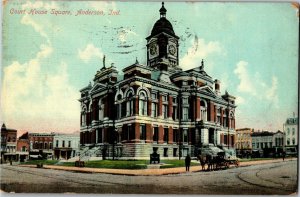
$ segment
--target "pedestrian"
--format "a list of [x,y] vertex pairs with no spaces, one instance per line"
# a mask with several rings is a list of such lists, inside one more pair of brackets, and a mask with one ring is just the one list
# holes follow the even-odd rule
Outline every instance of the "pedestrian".
[[286,154],[284,150],[282,154],[283,161],[284,161]]
[[189,171],[191,160],[191,158],[189,154],[188,153],[185,159],[186,172],[187,171]]

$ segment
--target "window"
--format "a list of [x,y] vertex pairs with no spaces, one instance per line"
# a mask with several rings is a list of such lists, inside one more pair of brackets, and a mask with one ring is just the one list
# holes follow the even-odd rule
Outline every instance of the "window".
[[175,98],[177,97],[173,98],[173,104],[177,104],[177,98]]
[[167,101],[167,96],[165,95],[162,96],[162,101],[165,102]]
[[173,143],[177,143],[178,141],[178,131],[179,130],[175,129],[173,131]]
[[99,104],[98,108],[99,106],[99,113],[98,111],[99,115],[99,120],[103,120],[104,116],[104,102],[103,104],[102,100],[99,100],[98,106]]
[[151,117],[157,117],[157,103],[152,103],[151,106],[152,104],[151,111],[152,109],[151,113]]
[[[200,108],[201,120],[206,121],[207,121],[207,115],[206,104],[202,99],[200,102]],[[224,124],[224,121],[223,122]]]
[[49,149],[52,149],[52,143],[50,141],[49,145]]
[[295,135],[295,128],[292,128],[292,135]]
[[57,139],[56,141],[56,147],[60,146],[59,145],[59,141]]
[[144,125],[140,125],[140,140],[146,140],[146,126]]
[[44,149],[48,149],[48,143],[46,141],[44,144]]
[[287,135],[290,135],[290,129],[288,127],[287,131]]
[[188,134],[187,130],[184,130],[183,133],[183,141],[184,143],[188,143]]
[[183,120],[188,120],[188,109],[189,108],[185,107],[183,109]]
[[86,124],[86,112],[82,112],[81,120],[82,122],[82,126],[85,126]]
[[184,104],[188,104],[188,98],[182,98],[182,103]]
[[158,127],[153,127],[153,140],[154,142],[158,142]]
[[295,145],[295,138],[292,139],[292,144]]
[[117,119],[120,119],[122,114],[122,104],[116,104],[116,113]]
[[173,106],[173,111],[172,116],[173,120],[179,119],[177,117],[177,106]]
[[168,128],[164,128],[164,133],[163,138],[165,143],[169,142],[168,141]]
[[291,139],[287,138],[287,145],[290,145],[290,140]]
[[26,152],[26,146],[22,146],[22,150],[20,151],[25,152]]
[[163,105],[162,108],[162,113],[164,118],[167,118],[168,116],[167,105]]
[[132,100],[133,94],[130,92],[128,95],[127,100],[128,98],[126,109],[126,115],[129,116],[133,114],[133,98]]
[[62,147],[65,147],[65,141],[63,139],[62,143]]
[[147,115],[147,101],[146,96],[144,92],[141,92],[139,96],[139,114],[142,115]]
[[117,97],[116,112],[116,118],[119,119],[121,118],[122,114],[122,103],[121,102],[122,96],[120,93]]
[[97,140],[98,143],[103,143],[103,139],[102,135],[103,137],[102,130],[103,129],[98,129],[97,132],[98,132],[97,134],[97,138],[98,142]]
[[168,157],[168,148],[164,148],[164,157]]
[[128,125],[127,127],[126,140],[130,140],[131,126],[132,125]]
[[68,147],[71,147],[71,141],[68,141]]
[[182,85],[188,85],[188,82],[186,81],[182,81]]
[[155,93],[153,93],[152,92],[151,97],[153,100],[157,99],[157,94]]

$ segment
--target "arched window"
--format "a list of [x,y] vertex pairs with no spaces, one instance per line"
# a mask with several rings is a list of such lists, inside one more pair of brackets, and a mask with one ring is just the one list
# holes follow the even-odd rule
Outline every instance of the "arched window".
[[147,115],[147,101],[146,94],[144,92],[140,92],[139,97],[139,115]]
[[134,105],[133,100],[133,96],[132,92],[129,92],[127,96],[127,100],[126,111],[126,115],[129,116],[133,114],[133,107]]
[[293,138],[292,141],[292,145],[295,145],[295,138]]
[[104,105],[101,99],[100,99],[98,103],[99,109],[99,120],[103,120],[104,116]]
[[120,93],[117,97],[116,104],[116,115],[117,119],[120,119],[122,114],[122,104],[121,99],[122,101],[122,96]]
[[48,143],[46,141],[44,144],[44,149],[48,149]]
[[[229,121],[230,128],[234,128],[234,113],[232,112],[230,112],[230,116]],[[244,138],[245,136],[247,134],[244,134]]]
[[207,108],[206,101],[205,103],[202,99],[200,102],[200,108],[201,120],[206,121],[207,121]]
[[84,106],[82,107],[81,118],[81,124],[82,126],[86,126],[86,115],[87,109],[86,111],[86,106]]
[[290,145],[290,140],[291,139],[287,138],[287,145]]

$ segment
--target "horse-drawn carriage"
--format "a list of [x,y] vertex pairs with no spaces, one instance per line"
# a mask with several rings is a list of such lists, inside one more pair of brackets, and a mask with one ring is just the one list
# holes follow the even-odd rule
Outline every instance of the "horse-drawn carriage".
[[200,161],[201,167],[202,165],[202,170],[205,170],[205,165],[208,165],[207,170],[216,170],[224,168],[229,168],[230,165],[234,165],[237,167],[239,166],[239,162],[238,159],[227,154],[226,153],[225,151],[217,147],[213,146],[205,146],[207,147],[202,147],[199,151],[198,157],[197,157]]

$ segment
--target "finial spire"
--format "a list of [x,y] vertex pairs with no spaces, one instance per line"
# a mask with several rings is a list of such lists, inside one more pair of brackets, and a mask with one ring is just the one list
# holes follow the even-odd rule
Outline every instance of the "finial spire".
[[159,11],[160,13],[160,17],[163,18],[161,17],[166,17],[166,13],[167,11],[164,6],[164,2],[162,2],[162,6]]
[[103,68],[107,68],[105,66],[105,54],[103,57]]
[[134,63],[139,64],[137,57],[136,58],[136,62]]
[[201,70],[205,69],[204,68],[204,60],[202,59],[200,69]]

